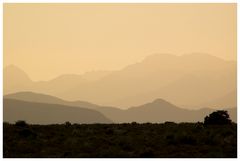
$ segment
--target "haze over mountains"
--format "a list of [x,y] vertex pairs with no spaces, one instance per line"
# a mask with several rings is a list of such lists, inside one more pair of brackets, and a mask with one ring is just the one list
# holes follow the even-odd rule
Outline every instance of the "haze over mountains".
[[[215,110],[207,108],[196,110],[190,110],[178,107],[162,99],[157,99],[152,102],[147,103],[140,106],[130,108],[123,110],[113,107],[108,107],[96,105],[87,102],[79,101],[66,101],[53,96],[30,92],[21,92],[13,94],[4,95],[4,121],[13,122],[19,120],[25,120],[30,123],[39,123],[43,124],[60,123],[67,121],[74,123],[111,123],[112,120],[115,123],[128,123],[133,122],[144,123],[148,122],[155,123],[161,123],[166,121],[183,122],[192,122],[203,121],[204,117]],[[227,109],[223,109],[228,111],[232,120],[235,122],[237,121],[237,108],[229,108]]]
[[19,120],[23,120],[29,123],[34,124],[51,124],[64,123],[68,121],[74,123],[112,123],[112,121],[107,118],[102,114],[101,113],[94,110],[83,108],[71,107],[57,104],[53,104],[39,103],[23,101],[11,99],[4,99],[3,104],[3,120],[7,122],[13,123]]
[[133,106],[139,106],[147,102],[151,102],[158,98],[162,98],[171,102],[178,106],[186,108],[200,108],[204,107],[221,108],[236,107],[236,61],[228,61],[206,54],[195,53],[178,56],[167,54],[155,54],[147,57],[142,61],[128,66],[118,71],[98,72],[94,72],[82,75],[67,74],[48,81],[40,81],[36,82],[31,80],[26,73],[16,66],[9,66],[4,69],[4,95],[22,91],[29,91],[51,95],[67,100],[82,100],[96,104],[118,107],[124,109]]

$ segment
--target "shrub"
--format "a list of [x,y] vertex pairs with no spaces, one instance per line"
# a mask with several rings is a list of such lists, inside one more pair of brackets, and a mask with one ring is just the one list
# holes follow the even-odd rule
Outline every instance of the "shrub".
[[176,139],[174,134],[168,134],[165,138],[166,142],[168,145],[172,145],[176,144]]
[[26,128],[22,129],[19,131],[19,135],[22,137],[26,137],[24,138],[31,136],[34,138],[36,137],[36,133],[35,133],[29,129],[24,129]]
[[189,135],[186,135],[180,136],[179,140],[181,144],[184,144],[195,145],[197,141],[194,137],[188,134]]
[[178,125],[174,122],[170,121],[167,121],[163,123],[166,125]]
[[64,125],[67,127],[70,127],[71,125],[71,124],[68,120],[67,123],[66,121]]
[[220,125],[227,124],[231,124],[232,121],[230,119],[227,111],[221,110],[217,110],[219,111],[216,111],[212,113],[208,116],[205,117],[204,122],[205,125]]
[[138,123],[134,121],[134,122],[131,123],[131,125],[137,125]]
[[29,125],[23,120],[20,120],[16,122],[15,125],[19,127],[25,127]]
[[114,130],[111,128],[107,128],[105,132],[107,135],[111,135],[114,134]]

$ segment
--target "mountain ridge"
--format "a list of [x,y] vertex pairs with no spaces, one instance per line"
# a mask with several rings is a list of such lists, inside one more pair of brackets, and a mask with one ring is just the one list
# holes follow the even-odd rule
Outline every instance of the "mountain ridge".
[[92,109],[83,108],[79,107],[73,107],[64,105],[56,104],[40,103],[25,101],[14,99],[4,98],[3,101],[3,119],[5,122],[9,122],[11,123],[15,122],[19,120],[23,120],[31,124],[49,124],[64,123],[68,121],[72,123],[113,123],[109,119],[99,112]]
[[[54,99],[39,99],[38,101],[45,103],[56,103],[61,105],[72,106],[77,108],[81,105],[82,108],[91,109],[98,111],[111,120],[116,123],[132,122],[135,121],[140,123],[147,122],[154,122],[152,123],[169,121],[180,122],[192,122],[203,121],[204,117],[214,111],[214,109],[205,108],[197,110],[191,110],[176,106],[173,104],[163,99],[156,99],[151,102],[138,106],[130,107],[127,109],[121,109],[114,107],[95,105],[90,103],[82,104],[78,104],[75,102],[80,102],[82,101],[77,101],[70,103],[61,99],[56,99],[58,97],[50,96],[49,97]],[[35,100],[31,100],[32,96],[30,95],[35,95],[35,99],[40,98],[41,94],[36,94],[32,92],[28,92],[28,96],[21,96],[24,92],[20,93],[14,94],[4,96],[4,99],[19,99],[25,101],[37,101]],[[227,109],[230,113],[232,119],[236,122],[236,107]],[[48,97],[48,95],[43,96]],[[37,102],[32,102],[35,103]]]
[[[65,100],[77,100],[79,99],[96,104],[101,104],[110,106],[125,107],[136,106],[152,100],[156,98],[163,98],[169,100],[177,105],[185,105],[189,107],[194,106],[196,107],[203,102],[208,102],[228,93],[232,89],[236,89],[236,62],[228,61],[206,54],[191,54],[179,56],[164,54],[156,54],[145,58],[145,59],[140,62],[125,67],[120,70],[109,72],[98,80],[93,81],[83,80],[81,74],[79,77],[75,75],[73,79],[64,77],[64,79],[60,77],[44,82],[36,82],[26,83],[17,87],[12,88],[12,90],[6,90],[9,86],[5,83],[14,80],[8,77],[8,75],[12,75],[4,72],[4,77],[9,78],[8,81],[4,81],[4,94],[22,91],[31,91],[56,96]],[[147,97],[141,95],[147,95]],[[233,95],[232,97],[237,97]]]

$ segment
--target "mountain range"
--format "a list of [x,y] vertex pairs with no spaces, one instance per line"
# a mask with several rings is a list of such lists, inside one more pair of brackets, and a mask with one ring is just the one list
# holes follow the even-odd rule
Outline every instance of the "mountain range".
[[54,79],[46,81],[32,81],[28,75],[22,70],[15,66],[8,66],[4,68],[3,86],[5,95],[22,91],[29,91],[51,95],[67,100],[84,100],[96,104],[118,107],[122,109],[126,109],[133,106],[139,106],[147,102],[150,102],[158,98],[163,98],[172,102],[176,105],[186,108],[199,109],[203,107],[216,108],[236,107],[236,87],[237,89],[236,77],[237,63],[234,61],[228,61],[206,54],[194,53],[196,54],[186,54],[181,56],[177,56],[169,54],[155,54],[147,57],[143,60],[135,64],[130,65],[118,71],[98,72],[97,71],[81,75],[69,74],[61,75]]
[[[28,92],[19,92],[14,94],[4,95],[4,121],[13,122],[19,120],[25,120],[31,123],[39,123],[44,124],[57,123],[61,123],[65,121],[69,121],[75,123],[112,123],[110,122],[119,123],[126,123],[135,122],[144,123],[148,122],[155,123],[161,123],[166,121],[181,122],[192,122],[203,121],[205,116],[209,114],[214,111],[214,109],[206,108],[196,110],[192,110],[181,108],[166,101],[162,99],[157,99],[153,101],[139,106],[133,107],[126,109],[120,109],[115,107],[105,106],[96,105],[88,102],[82,101],[67,101],[56,97],[38,93]],[[223,109],[228,111],[232,120],[235,122],[237,121],[237,108],[229,108],[227,109]]]
[[37,103],[33,102],[22,101],[13,99],[4,99],[3,102],[3,120],[6,122],[13,123],[19,120],[23,120],[31,124],[56,124],[68,122],[75,123],[112,123],[112,121],[107,118],[99,112],[98,112],[94,110],[84,108],[67,106],[58,104]]

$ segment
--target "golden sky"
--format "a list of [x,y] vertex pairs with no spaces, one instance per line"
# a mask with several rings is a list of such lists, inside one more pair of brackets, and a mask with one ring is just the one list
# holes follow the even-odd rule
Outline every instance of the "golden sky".
[[120,69],[125,66],[140,61],[149,55],[156,53],[168,53],[179,55],[189,53],[207,53],[228,60],[236,60],[237,51],[236,4],[4,4],[4,66],[13,64],[21,68],[34,80],[48,80],[61,74],[72,73],[80,74],[88,71],[97,70],[113,70]]

